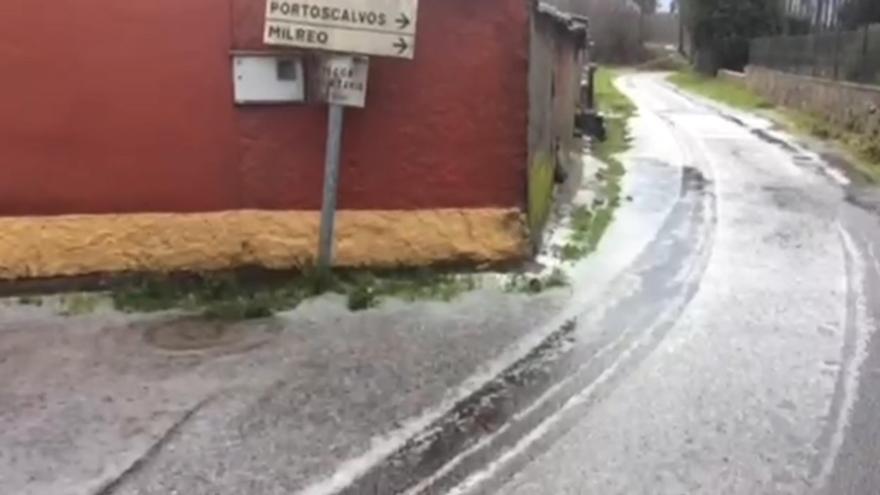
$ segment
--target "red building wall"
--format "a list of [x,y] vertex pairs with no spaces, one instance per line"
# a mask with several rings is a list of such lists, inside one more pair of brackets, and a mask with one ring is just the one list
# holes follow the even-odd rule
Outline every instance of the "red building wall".
[[[259,49],[264,0],[154,0],[147,2],[121,2],[113,0],[57,0],[50,5],[28,0],[6,0],[0,6],[0,215],[43,215],[76,213],[191,212],[248,208],[271,209],[318,209],[320,202],[326,118],[322,106],[237,107],[233,106],[230,49]],[[527,152],[528,1],[421,0],[416,61],[373,59],[367,109],[347,111],[340,204],[344,209],[417,209],[455,207],[524,206]]]

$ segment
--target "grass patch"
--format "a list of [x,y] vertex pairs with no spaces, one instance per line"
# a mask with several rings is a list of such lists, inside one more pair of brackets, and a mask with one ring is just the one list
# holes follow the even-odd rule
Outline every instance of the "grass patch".
[[307,298],[320,294],[326,290],[320,279],[309,274],[285,282],[265,283],[250,282],[235,274],[201,274],[182,277],[170,277],[158,275],[148,276],[114,290],[110,296],[116,309],[125,312],[149,313],[170,310],[179,310],[201,314],[208,319],[231,320],[256,319],[270,316],[276,312],[294,308]]
[[600,173],[603,184],[601,192],[604,200],[601,206],[592,211],[583,206],[577,208],[572,214],[571,223],[573,234],[568,243],[562,247],[561,256],[565,261],[574,261],[584,258],[595,250],[613,218],[615,209],[620,205],[621,187],[620,183],[626,169],[616,156],[630,148],[630,138],[627,121],[635,114],[636,107],[613,83],[619,72],[601,67],[596,74],[596,98],[599,108],[606,120],[607,139],[595,147],[595,155],[606,164],[606,169]]
[[61,314],[65,316],[72,316],[83,315],[93,313],[100,305],[102,300],[97,294],[81,293],[65,296],[61,301],[62,309]]
[[40,307],[43,305],[43,301],[42,297],[38,296],[22,296],[17,298],[18,304],[25,306],[29,306]]
[[397,297],[408,301],[425,300],[450,300],[477,287],[477,278],[472,275],[442,273],[431,270],[416,270],[378,275],[364,270],[322,275],[311,271],[283,280],[255,280],[233,274],[202,274],[183,277],[147,276],[113,291],[111,297],[114,307],[120,311],[146,313],[173,310],[179,310],[199,314],[208,319],[221,320],[245,320],[269,317],[278,312],[294,309],[305,300],[329,292],[339,293],[347,297],[349,308],[354,311],[369,309],[378,305],[384,298]]
[[476,275],[441,273],[426,269],[377,275],[370,272],[352,272],[341,274],[337,279],[337,284],[334,290],[347,295],[349,309],[355,311],[374,307],[381,303],[382,299],[392,297],[411,302],[422,300],[450,301],[463,293],[477,289],[479,284]]
[[[596,93],[596,100],[599,106],[599,110],[606,114],[606,118],[622,120],[624,121],[633,115],[636,109],[635,105],[615,86],[614,81],[621,73],[616,70],[603,67],[598,69],[595,75]],[[623,140],[615,141],[615,146],[620,147]],[[609,138],[603,145],[613,142],[609,132]]]
[[609,69],[601,68],[596,72],[596,97],[600,111],[606,116],[607,139],[596,146],[596,155],[609,166],[605,172],[606,178],[606,197],[611,203],[618,198],[620,192],[619,180],[625,173],[623,165],[615,156],[630,148],[630,137],[628,129],[628,121],[635,113],[636,107],[613,83],[614,79],[618,76],[618,72]]
[[667,79],[672,83],[681,88],[711,99],[745,110],[752,110],[772,108],[774,106],[740,84],[715,77],[710,77],[699,74],[691,70],[683,70],[672,75]]
[[813,115],[806,112],[790,108],[773,106],[741,84],[735,82],[703,76],[690,71],[683,71],[670,76],[669,81],[684,89],[731,106],[750,111],[773,109],[768,116],[790,131],[834,142],[846,150],[855,158],[852,165],[875,182],[880,182],[880,141],[869,136],[831,124],[826,118]]
[[676,52],[661,52],[654,58],[636,66],[635,69],[641,71],[681,71],[689,69],[688,61],[682,56]]
[[593,228],[593,212],[584,206],[580,206],[571,214],[571,226],[573,233],[568,243],[563,246],[561,254],[563,260],[568,261],[575,261],[584,257],[594,250],[596,246],[589,242]]
[[827,119],[818,117],[805,112],[788,108],[778,108],[775,113],[776,120],[792,131],[812,136],[819,139],[832,141],[849,152],[853,156],[852,165],[874,182],[880,182],[880,140],[860,133],[833,125]]
[[562,247],[561,256],[564,261],[576,261],[594,252],[611,223],[617,203],[613,203],[599,208],[592,212],[585,207],[579,207],[573,215],[572,227],[573,233],[568,243]]

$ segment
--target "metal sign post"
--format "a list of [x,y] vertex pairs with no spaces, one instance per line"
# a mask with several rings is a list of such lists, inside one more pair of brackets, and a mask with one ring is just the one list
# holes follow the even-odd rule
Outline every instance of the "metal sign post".
[[325,161],[325,174],[318,257],[318,269],[322,271],[328,270],[333,266],[334,252],[334,235],[341,156],[342,134],[346,106],[363,108],[365,104],[368,76],[369,60],[365,57],[338,55],[327,55],[322,62],[320,82],[323,100],[329,103],[328,128]]
[[344,107],[339,104],[329,104],[328,135],[327,139],[325,163],[325,172],[318,258],[318,268],[323,271],[328,269],[332,266],[334,254],[334,235],[338,185],[339,180],[342,137],[342,132],[344,120]]
[[[266,0],[266,15],[264,31],[264,43],[270,45],[305,48],[351,54],[372,55],[410,59],[414,59],[418,4],[418,0],[311,0],[308,4],[292,0]],[[345,106],[364,108],[368,80],[369,61],[365,56],[328,54],[322,58],[320,81],[322,98],[329,106],[322,212],[317,261],[319,270],[326,271],[332,267],[334,258],[334,235]]]

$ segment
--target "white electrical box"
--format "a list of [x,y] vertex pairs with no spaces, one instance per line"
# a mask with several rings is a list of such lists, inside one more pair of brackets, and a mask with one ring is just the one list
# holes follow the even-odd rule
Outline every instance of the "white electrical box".
[[303,102],[305,98],[305,89],[303,65],[301,58],[295,56],[273,55],[234,55],[233,60],[234,96],[236,104],[270,104]]

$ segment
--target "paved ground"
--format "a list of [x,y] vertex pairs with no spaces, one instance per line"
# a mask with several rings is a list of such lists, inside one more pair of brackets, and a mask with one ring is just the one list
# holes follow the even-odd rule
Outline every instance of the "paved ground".
[[[634,295],[643,294],[643,305],[662,299],[665,310],[634,328],[631,322],[638,314],[624,302],[608,310],[629,315],[616,320],[603,317],[577,329],[582,342],[591,342],[615,324],[623,346],[608,348],[608,353],[584,351],[584,362],[600,367],[568,400],[451,493],[548,494],[767,494],[796,493],[871,494],[880,492],[880,380],[880,342],[872,341],[877,311],[878,265],[875,253],[879,233],[874,192],[851,184],[820,157],[804,149],[760,119],[717,108],[683,95],[652,74],[625,77],[621,85],[640,107],[635,140],[663,140],[677,147],[679,161],[669,165],[705,178],[700,208],[705,212],[674,230],[660,230],[656,246],[680,244],[676,263],[649,247],[647,253],[660,261],[635,267],[629,275]],[[659,156],[643,146],[630,156],[630,161],[650,160]],[[675,161],[675,153],[660,154],[661,159]],[[657,267],[673,265],[663,273]]]
[[349,458],[381,454],[387,435],[404,435],[400,428],[418,428],[419,416],[454,399],[464,381],[477,372],[491,372],[491,360],[557,312],[565,294],[555,293],[529,298],[488,291],[468,295],[454,303],[387,303],[383,308],[356,314],[346,311],[343,301],[328,297],[264,323],[241,325],[246,338],[213,354],[168,354],[144,342],[148,329],[186,324],[176,319],[131,318],[105,311],[78,317],[59,317],[44,308],[3,307],[0,334],[0,493],[19,494],[168,493],[289,493],[327,475]]
[[[873,337],[877,310],[880,193],[858,185],[764,121],[684,96],[650,74],[625,77],[621,86],[639,104],[623,197],[627,197],[597,254],[570,268],[573,287],[532,297],[482,289],[449,303],[390,303],[363,313],[349,313],[340,299],[325,297],[271,320],[222,328],[224,346],[196,354],[162,351],[150,339],[168,327],[206,330],[181,316],[126,316],[107,310],[67,318],[46,307],[0,304],[0,494],[301,494],[422,493],[578,494],[783,493],[874,494],[880,486],[880,341]],[[565,243],[566,229],[560,228],[549,245]],[[589,191],[573,191],[574,197],[590,201]]]
[[[605,250],[571,268],[577,276],[571,287],[531,296],[483,288],[448,303],[390,301],[373,310],[349,313],[342,298],[324,297],[267,321],[215,326],[173,314],[154,316],[123,315],[103,307],[74,316],[58,315],[58,307],[23,305],[14,300],[0,302],[0,494],[22,495],[95,494],[288,494],[292,493],[329,494],[342,489],[402,448],[411,437],[428,429],[456,405],[561,328],[582,307],[601,300],[603,286],[625,268],[653,236],[657,221],[672,204],[678,184],[634,172],[630,178],[654,185],[638,204],[626,204],[608,238],[619,248]],[[202,352],[169,352],[154,345],[154,337],[171,329],[193,335],[213,331],[222,334],[218,348]],[[566,241],[566,228],[559,228],[548,248]],[[590,202],[592,195],[587,190],[574,192],[578,200]],[[552,263],[554,257],[545,253],[539,259]]]

